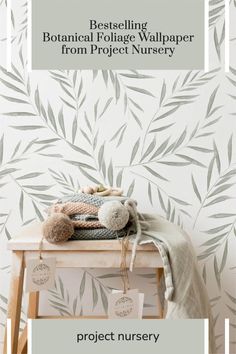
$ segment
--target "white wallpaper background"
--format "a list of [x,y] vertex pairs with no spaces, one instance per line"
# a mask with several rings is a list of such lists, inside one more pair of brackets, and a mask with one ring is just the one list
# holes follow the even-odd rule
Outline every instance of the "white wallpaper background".
[[[224,318],[229,316],[231,327],[231,353],[236,353],[236,203],[236,156],[235,152],[236,72],[235,58],[236,48],[236,1],[230,1],[231,17],[231,69],[229,73],[224,73],[224,0],[210,0],[210,72],[164,71],[51,71],[27,72],[26,53],[26,23],[27,8],[24,0],[13,1],[12,22],[13,35],[12,40],[13,60],[11,73],[6,73],[6,5],[4,0],[0,0],[0,51],[1,55],[0,80],[0,203],[0,341],[2,342],[7,303],[10,268],[10,255],[6,250],[6,243],[22,225],[30,224],[35,219],[43,220],[45,207],[60,195],[77,191],[79,187],[94,182],[122,186],[126,194],[137,199],[140,211],[159,213],[171,221],[180,225],[190,234],[199,258],[199,267],[207,286],[214,314],[218,353],[223,353],[224,331]],[[117,271],[89,270],[76,271],[64,270],[57,274],[57,288],[42,296],[40,311],[65,315],[77,313],[105,313],[107,305],[107,293],[114,287],[121,287],[121,282]],[[146,291],[146,313],[155,313],[155,276],[152,272],[143,270],[132,275],[131,284]],[[25,317],[22,313],[22,326]]]

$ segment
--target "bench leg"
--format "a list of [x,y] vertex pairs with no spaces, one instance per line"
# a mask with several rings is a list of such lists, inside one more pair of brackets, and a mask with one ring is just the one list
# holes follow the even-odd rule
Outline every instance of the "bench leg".
[[157,290],[157,306],[158,316],[163,319],[163,315],[164,311],[162,308],[162,307],[159,294],[160,290],[160,284],[161,278],[163,275],[164,269],[162,268],[157,268],[156,271]]
[[38,317],[39,299],[39,292],[31,292],[29,295],[28,315],[28,318],[31,319],[36,319]]
[[27,326],[26,324],[19,338],[18,349],[18,350],[17,354],[27,354]]
[[[18,341],[21,312],[21,307],[23,290],[24,270],[24,266],[23,262],[24,260],[24,251],[14,251],[12,254],[12,262],[11,277],[9,297],[8,303],[8,307],[7,318],[11,318],[11,349],[13,354],[16,354],[17,352]],[[7,353],[7,334],[5,329],[4,349],[3,352],[5,354]]]
[[[38,317],[39,297],[39,292],[33,292],[29,294],[28,311],[28,316],[26,316],[30,319],[35,319]],[[25,326],[25,327],[19,338],[18,350],[17,354],[27,354],[27,326]]]

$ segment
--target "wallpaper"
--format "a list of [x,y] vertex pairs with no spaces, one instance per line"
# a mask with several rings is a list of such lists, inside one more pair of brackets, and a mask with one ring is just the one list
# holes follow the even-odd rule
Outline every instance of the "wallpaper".
[[[7,242],[22,225],[28,225],[36,219],[43,220],[46,207],[60,196],[78,191],[81,186],[97,183],[122,187],[126,194],[137,200],[140,211],[157,213],[184,228],[190,234],[199,262],[199,268],[207,287],[213,311],[218,354],[223,353],[224,333],[224,318],[230,318],[231,353],[236,353],[236,262],[235,258],[236,242],[236,139],[235,135],[236,95],[236,29],[234,25],[236,17],[236,1],[230,1],[231,17],[231,68],[229,73],[224,72],[224,0],[210,0],[210,71],[139,71],[133,70],[119,71],[42,71],[28,72],[26,55],[27,19],[27,3],[23,0],[13,1],[12,20],[12,72],[6,72],[6,21],[6,4],[4,0],[0,0],[0,50],[1,54],[0,79],[0,232],[0,339],[2,343],[6,313],[10,272],[10,254],[6,251]],[[104,313],[107,309],[107,295],[112,289],[122,287],[118,270],[104,270],[82,269],[78,270],[62,270],[57,273],[56,288],[43,294],[40,308],[40,312],[61,315]],[[149,270],[136,271],[130,277],[132,285],[146,291],[145,313],[156,313],[155,302],[155,273]],[[25,310],[22,314],[22,327],[25,320]]]

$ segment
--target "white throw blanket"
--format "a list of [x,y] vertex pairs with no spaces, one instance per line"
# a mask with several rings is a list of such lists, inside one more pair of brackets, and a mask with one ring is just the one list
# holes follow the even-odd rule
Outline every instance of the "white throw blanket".
[[209,354],[216,354],[214,332],[212,315],[208,297],[205,285],[199,271],[199,267],[192,244],[188,235],[182,229],[159,216],[146,214],[141,214],[142,235],[138,242],[141,244],[153,242],[159,250],[164,266],[164,273],[166,289],[165,296],[167,303],[166,319],[200,319],[209,318]]

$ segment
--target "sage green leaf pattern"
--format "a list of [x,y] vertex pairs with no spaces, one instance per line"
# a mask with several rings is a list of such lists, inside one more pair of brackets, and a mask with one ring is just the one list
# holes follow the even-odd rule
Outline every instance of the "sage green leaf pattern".
[[[58,198],[69,193],[76,193],[84,184],[99,183],[121,187],[127,195],[137,200],[139,211],[157,213],[186,230],[192,239],[198,258],[199,268],[208,290],[213,312],[218,353],[223,353],[224,333],[224,318],[230,318],[231,353],[236,353],[236,263],[235,259],[236,237],[236,140],[235,132],[236,102],[236,66],[234,62],[236,51],[236,27],[231,25],[231,67],[228,73],[224,73],[225,24],[224,20],[225,0],[209,0],[210,71],[152,71],[130,70],[61,70],[28,72],[26,59],[27,19],[27,1],[20,0],[14,3],[11,16],[12,26],[12,47],[13,57],[11,71],[7,72],[4,55],[0,60],[0,236],[0,324],[3,329],[5,324],[10,274],[10,256],[6,251],[6,244],[20,227],[45,219],[45,209]],[[41,296],[41,311],[57,316],[102,315],[107,313],[109,293],[114,289],[122,289],[123,285],[119,270],[80,269],[80,270],[58,270],[55,281],[55,287]],[[144,313],[148,315],[156,314],[156,274],[149,270],[139,270],[129,275],[130,285],[145,292]],[[236,20],[236,0],[229,0],[232,25]],[[6,0],[0,0],[0,20],[5,21],[6,13]],[[2,31],[0,38],[0,53],[6,52],[6,33]],[[26,318],[24,305],[21,322],[23,328]],[[3,331],[0,331],[0,348],[3,341]]]

